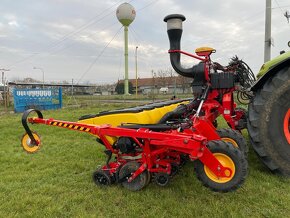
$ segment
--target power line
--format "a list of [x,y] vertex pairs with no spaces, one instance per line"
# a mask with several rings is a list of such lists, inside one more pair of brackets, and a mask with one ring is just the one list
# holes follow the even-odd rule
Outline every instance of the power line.
[[[131,27],[130,26],[129,31],[133,32],[133,36],[136,41],[137,44],[141,43],[139,42],[141,41],[145,41],[141,39],[141,37],[139,37],[135,30]],[[157,3],[159,0],[155,0],[142,7],[136,10],[137,13],[137,11],[139,12]],[[142,40],[140,40],[136,39],[139,38]]]
[[136,45],[140,45],[140,42],[134,34],[134,33],[131,28],[133,27],[131,27],[127,29],[129,29],[129,31],[133,37]]
[[284,6],[272,7],[272,9],[282,8],[286,8],[290,7],[290,5],[282,5]]
[[255,17],[259,16],[266,11],[265,10],[264,8],[263,10],[261,10],[255,13],[250,16],[243,18],[242,19],[239,23],[240,24],[242,24],[249,20],[251,20]]
[[280,8],[282,14],[284,15],[284,13],[277,0],[275,0],[276,4],[277,4],[278,8]]
[[[113,13],[115,11],[111,11],[111,12],[106,14],[105,13],[116,5],[123,0],[118,1],[118,2],[104,10],[102,12],[95,16],[86,23],[85,24],[80,26],[75,30],[67,34],[62,37],[57,41],[50,44],[46,50],[51,52],[47,55],[50,55],[64,50],[73,45],[75,43],[73,43],[68,46],[57,51],[51,51],[69,38],[75,35],[93,25],[99,22]],[[82,75],[78,82],[78,84],[83,77],[84,77],[87,72],[89,72],[98,59],[101,57],[105,50],[119,32],[121,30],[118,30],[118,31],[112,39],[104,48],[89,67],[88,68]],[[13,63],[8,66],[12,67],[18,64],[26,61],[38,55],[46,55],[40,52],[35,52],[37,53],[32,54]],[[137,10],[139,12],[157,3],[160,0],[154,0],[149,3],[143,7]],[[99,17],[104,14],[101,18],[97,20],[94,19],[100,18]],[[129,3],[133,1],[135,0],[130,0]],[[89,34],[92,35],[94,34]]]
[[[282,15],[286,17],[288,24],[289,22],[290,15],[288,13],[290,12],[287,11],[284,13],[281,6],[279,4],[277,0],[275,0],[276,3],[282,14]],[[285,7],[287,6],[282,6]]]
[[[112,14],[115,11],[111,11],[111,12],[105,15],[99,19],[95,21],[91,22],[89,23],[91,24],[84,25],[84,27],[83,28],[79,28],[79,29],[75,31],[70,34],[69,34],[62,39],[53,46],[50,48],[49,49],[49,50],[54,48],[55,47],[56,47],[63,42],[72,36],[73,36],[82,31],[85,29],[86,29],[94,24],[98,23],[105,18]],[[100,13],[102,14],[105,12]]]
[[7,66],[9,68],[13,67],[14,66],[27,60],[34,57],[35,56],[41,53],[35,53],[33,54],[32,54],[15,62],[14,63]]
[[[120,0],[111,6],[107,8],[97,15],[92,18],[85,24],[80,26],[75,30],[65,35],[56,42],[50,44],[48,47],[50,47],[46,50],[49,51],[55,48],[59,45],[65,41],[69,38],[84,30],[93,25],[99,22],[113,13],[115,11],[112,11],[104,16],[97,20],[94,19],[96,19],[106,12],[114,7],[122,1],[124,0]],[[42,55],[42,53],[41,52],[37,52],[33,54],[32,54],[13,63],[7,66],[10,68],[16,65],[32,58],[33,58],[38,55]],[[160,0],[156,0],[154,1],[153,1],[141,8],[136,11],[140,11],[154,4]],[[128,3],[129,3],[135,0],[130,0]],[[65,47],[64,49],[60,49],[62,50],[66,49]],[[71,46],[70,44],[69,48]],[[54,53],[53,51],[52,54]]]
[[[96,19],[109,10],[114,7],[122,1],[124,0],[119,0],[118,2],[107,8],[97,15],[90,19],[87,23],[80,26],[75,30],[65,35],[56,42],[51,43],[48,47],[49,47],[48,50],[49,51],[56,47],[60,44],[66,40],[70,37],[73,36],[94,24],[98,23],[99,22],[105,18],[113,13],[114,11],[111,12],[105,15],[99,19],[98,20],[94,20]],[[17,61],[12,64],[8,65],[9,68],[14,66],[25,61],[34,57],[42,53],[38,52],[37,52]],[[128,2],[131,2],[135,0],[132,0]]]
[[[90,65],[87,69],[82,75],[78,81],[77,84],[81,81],[86,74],[90,71],[93,66],[102,55],[103,54],[105,50],[110,44],[114,39],[119,32],[122,27],[121,27],[113,37],[111,40],[104,48],[96,58]],[[160,0],[155,0],[153,1],[141,8],[135,11],[139,11],[139,12],[150,6],[151,6],[159,1]],[[130,0],[132,1],[129,1],[129,3],[133,1],[134,0]],[[112,13],[111,11],[110,15]]]
[[78,85],[79,83],[83,78],[91,69],[97,61],[102,55],[106,49],[115,38],[120,31],[123,27],[124,26],[121,26],[116,33],[112,38],[106,45],[95,59],[84,72],[81,76],[77,83]]
[[151,6],[159,1],[160,0],[153,0],[153,1],[149,3],[143,7],[135,11],[139,11],[139,12],[144,9],[150,6]]
[[[72,43],[58,50],[50,52],[51,53],[47,54],[48,55],[46,56],[51,55],[58,53],[67,49],[71,47],[75,44],[77,43],[77,41],[73,41]],[[112,24],[100,30],[101,31],[107,30],[111,28],[113,26],[119,23],[118,21],[116,22],[115,22]],[[85,36],[88,37],[95,35],[97,33],[92,33],[88,35]]]
[[[105,9],[99,14],[95,16],[93,17],[95,18],[90,19],[86,24],[82,25],[75,30],[67,34],[60,39],[62,41],[54,43],[57,45],[61,43],[71,36],[75,35],[85,29],[86,29],[92,25],[97,23],[99,22],[113,13],[115,11],[112,11],[104,16],[97,20],[94,19],[96,19],[106,12],[114,7],[122,1],[124,0],[120,0],[111,6]],[[129,3],[133,1],[135,0],[130,0]],[[54,45],[53,47],[55,47]]]

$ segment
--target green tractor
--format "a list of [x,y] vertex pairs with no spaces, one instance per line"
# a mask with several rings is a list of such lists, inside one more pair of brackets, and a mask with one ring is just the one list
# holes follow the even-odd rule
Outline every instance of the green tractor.
[[281,175],[290,176],[290,52],[282,52],[281,55],[264,64],[257,76],[260,79],[250,88],[254,95],[248,107],[248,119],[247,126],[251,143],[255,151],[264,164],[272,171]]

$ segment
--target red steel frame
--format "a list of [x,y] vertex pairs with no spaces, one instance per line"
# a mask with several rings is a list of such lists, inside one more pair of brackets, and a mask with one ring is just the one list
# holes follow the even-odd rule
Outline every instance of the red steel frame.
[[228,93],[223,94],[222,101],[222,103],[221,103],[214,99],[217,97],[217,90],[211,90],[208,96],[201,109],[205,112],[204,117],[210,121],[213,122],[216,120],[219,115],[222,115],[223,117],[232,129],[236,129],[236,125],[238,121],[242,116],[242,114],[234,114],[235,109],[236,107],[236,103],[234,102],[233,93],[234,89],[230,89]]
[[[28,123],[35,123],[56,126],[89,133],[98,137],[102,142],[106,148],[116,155],[116,161],[107,164],[101,168],[104,170],[108,170],[110,174],[116,173],[119,168],[128,161],[122,156],[140,157],[136,160],[141,163],[140,168],[132,174],[128,181],[130,182],[140,174],[146,170],[152,173],[171,173],[171,163],[180,163],[180,154],[188,154],[191,160],[198,159],[214,173],[218,177],[229,177],[233,174],[231,169],[223,166],[214,156],[206,146],[208,140],[221,140],[212,123],[213,123],[219,115],[223,115],[224,118],[231,127],[235,129],[235,124],[242,115],[238,115],[233,116],[236,105],[233,98],[233,91],[235,91],[235,87],[228,89],[210,90],[206,99],[202,106],[204,114],[199,117],[193,115],[191,118],[193,122],[192,128],[183,130],[185,132],[180,132],[173,130],[162,132],[155,132],[145,128],[141,128],[137,130],[117,127],[112,127],[109,125],[101,125],[101,126],[64,121],[52,119],[43,119],[41,113],[37,111],[39,117],[28,118]],[[107,139],[108,135],[110,137],[127,137],[133,139],[136,144],[142,149],[142,152],[133,154],[120,154],[119,150],[115,148]],[[209,72],[210,64],[210,56],[211,52],[203,52],[198,54],[204,58],[178,50],[171,50],[168,52],[178,52],[192,57],[205,62],[205,78],[208,84],[210,84]],[[222,103],[219,102],[215,99],[222,93]],[[31,138],[32,142],[36,140]],[[30,130],[26,130],[28,134]],[[172,159],[167,157],[174,157]]]
[[[183,133],[173,130],[162,132],[155,132],[145,128],[141,128],[137,130],[117,127],[112,127],[109,125],[102,125],[100,126],[87,124],[83,124],[76,122],[72,122],[57,120],[51,118],[47,119],[36,117],[26,119],[29,123],[36,124],[42,124],[75,130],[89,133],[100,138],[107,150],[109,150],[116,155],[117,162],[111,162],[103,167],[103,170],[108,170],[111,174],[116,172],[119,167],[127,161],[121,157],[125,155],[127,156],[131,154],[120,154],[119,150],[115,149],[110,143],[107,138],[107,136],[116,137],[128,137],[132,139],[142,148],[142,152],[131,156],[142,156],[138,160],[141,164],[140,168],[127,180],[130,182],[145,170],[147,170],[152,173],[161,172],[170,174],[171,170],[171,164],[174,159],[167,159],[162,157],[166,156],[170,156],[175,158],[181,154],[188,154],[191,160],[195,160],[198,159],[214,173],[217,177],[229,177],[233,174],[231,169],[223,166],[215,157],[207,147],[207,139],[206,137],[193,132]],[[203,126],[203,131],[208,132],[215,132],[211,124],[206,125],[207,121],[200,120],[198,125]],[[181,160],[177,158],[177,163]]]
[[[204,117],[213,123],[219,115],[222,115],[228,124],[232,129],[236,129],[236,125],[239,120],[243,115],[241,112],[235,114],[236,103],[234,102],[233,93],[236,89],[234,86],[233,88],[222,90],[224,89],[218,90],[214,89],[210,91],[207,98],[202,107],[203,111],[205,111]],[[201,52],[199,53],[200,56],[194,55],[180,50],[169,50],[168,53],[180,53],[192,57],[201,61],[205,63],[204,68],[204,73],[206,81],[210,84],[209,72],[209,68],[211,63],[210,56],[212,52],[210,51]],[[222,91],[222,95],[223,93],[222,103],[215,100]],[[201,56],[205,58],[199,57]]]
[[[25,128],[32,142],[37,145],[41,142],[36,141],[27,125],[27,121],[33,124],[42,124],[60,127],[89,133],[98,137],[107,149],[116,155],[116,161],[108,163],[101,168],[107,170],[111,175],[117,172],[119,168],[128,161],[123,157],[128,156],[141,163],[141,165],[128,179],[129,183],[146,170],[151,173],[171,173],[171,163],[180,163],[180,154],[188,154],[191,160],[199,160],[213,172],[218,177],[231,177],[233,172],[230,168],[224,166],[220,163],[206,146],[208,140],[221,140],[212,123],[213,123],[219,115],[222,115],[232,129],[235,129],[236,124],[243,114],[235,114],[236,103],[234,103],[233,94],[235,87],[228,89],[214,89],[210,90],[202,106],[203,114],[199,116],[192,115],[192,127],[181,132],[176,130],[172,130],[161,132],[155,132],[145,128],[133,129],[117,127],[113,127],[110,125],[94,125],[50,119],[44,119],[40,111],[34,110],[39,116],[27,119],[28,114],[33,110],[27,112],[22,121]],[[123,154],[110,143],[107,137],[127,137],[132,139],[143,150],[133,154]],[[211,52],[202,52],[198,56],[179,50],[169,50],[169,53],[177,52],[197,59],[205,63],[204,68],[206,83],[210,84],[209,70],[211,62],[210,57]],[[222,99],[221,103],[215,99],[222,93]]]

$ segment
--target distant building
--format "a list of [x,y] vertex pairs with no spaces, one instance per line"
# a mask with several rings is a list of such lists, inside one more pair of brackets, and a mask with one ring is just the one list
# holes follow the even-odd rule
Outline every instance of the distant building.
[[[137,81],[138,93],[141,94],[159,93],[160,94],[172,94],[191,93],[191,87],[192,79],[183,77],[176,76],[174,77],[170,77],[142,78],[138,78]],[[136,91],[136,79],[129,79],[129,82],[131,82],[133,86],[134,92]],[[120,80],[119,83],[124,83],[124,80]]]
[[10,88],[10,90],[14,88],[14,87],[17,88],[34,89],[38,89],[55,87],[62,87],[63,94],[65,94],[70,95],[72,92],[76,95],[91,95],[95,92],[96,88],[96,86],[94,85],[85,85],[71,84],[51,83],[45,83],[37,82],[33,81],[33,82],[26,81],[24,82],[9,82],[8,84]]
[[[114,84],[98,85],[92,85],[70,84],[68,82],[60,83],[47,83],[43,84],[42,82],[35,80],[31,78],[27,78],[22,81],[8,82],[9,87],[13,89],[14,87],[21,88],[29,88],[36,89],[44,87],[46,88],[55,87],[62,87],[63,94],[70,95],[72,94],[72,90],[74,95],[112,95],[116,94],[116,84],[120,83],[124,83],[124,80],[121,80]],[[169,77],[164,77],[142,78],[138,78],[137,83],[137,90],[139,94],[143,94],[145,95],[154,93],[155,94],[175,94],[192,93],[191,87],[192,79],[179,76],[173,76]],[[129,79],[129,81],[132,85],[133,91],[134,94],[136,91],[136,79]]]

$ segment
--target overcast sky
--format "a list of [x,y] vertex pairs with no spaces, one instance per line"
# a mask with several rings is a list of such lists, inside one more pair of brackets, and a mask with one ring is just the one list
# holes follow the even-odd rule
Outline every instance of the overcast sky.
[[[125,1],[111,0],[103,1],[95,0],[1,0],[0,11],[0,68],[6,68],[11,70],[5,74],[8,80],[22,79],[28,76],[42,81],[42,73],[40,69],[33,69],[33,67],[43,68],[45,76],[45,81],[72,81],[83,83],[93,83],[100,84],[116,82],[124,77],[123,30],[116,17],[116,8]],[[136,18],[129,28],[129,78],[135,78],[135,49],[138,45],[138,74],[139,78],[151,77],[151,72],[171,68],[167,51],[169,46],[166,30],[166,25],[162,19],[167,15],[173,13],[183,14],[187,18],[183,25],[182,50],[193,53],[196,48],[202,46],[214,47],[217,51],[212,57],[212,59],[226,66],[232,56],[237,55],[246,61],[256,74],[263,63],[264,39],[265,0],[144,0],[132,0],[128,2],[134,6],[136,11]],[[272,47],[272,57],[278,56],[280,50],[289,50],[287,43],[290,39],[290,26],[283,14],[286,10],[290,10],[290,0],[272,0],[272,36],[274,40],[274,47]],[[189,65],[195,63],[193,59],[185,58],[182,63]]]

